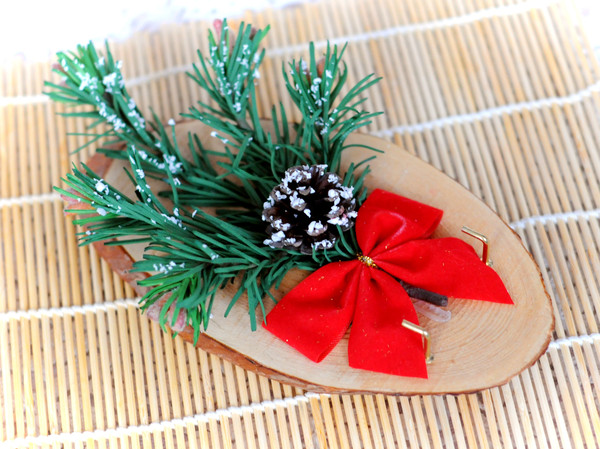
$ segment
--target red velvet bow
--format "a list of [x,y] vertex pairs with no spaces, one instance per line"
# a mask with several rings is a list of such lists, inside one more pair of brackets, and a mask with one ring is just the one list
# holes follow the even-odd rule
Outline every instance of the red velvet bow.
[[375,190],[360,208],[356,222],[356,237],[362,253],[373,261],[376,267],[357,260],[330,263],[315,271],[286,295],[267,316],[265,328],[315,362],[319,362],[336,346],[352,323],[348,346],[349,363],[351,367],[397,375],[427,378],[423,344],[420,335],[403,327],[401,323],[406,319],[418,325],[418,319],[410,298],[395,278],[401,279],[409,284],[451,297],[512,304],[512,300],[498,275],[481,261],[471,246],[456,238],[429,239],[441,220],[443,211],[383,190]]

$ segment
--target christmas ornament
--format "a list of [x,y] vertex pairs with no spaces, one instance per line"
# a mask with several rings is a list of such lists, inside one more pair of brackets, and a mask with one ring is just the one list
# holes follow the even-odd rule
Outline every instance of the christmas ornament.
[[[405,292],[445,305],[449,296],[510,304],[510,298],[497,274],[478,259],[473,248],[457,239],[429,239],[441,218],[441,210],[376,189],[369,195],[365,185],[375,153],[381,151],[373,145],[359,144],[361,156],[349,164],[341,164],[356,130],[370,123],[377,114],[361,110],[364,92],[379,80],[371,75],[347,88],[347,71],[342,61],[343,50],[328,45],[321,59],[311,43],[308,60],[292,61],[286,66],[284,83],[301,120],[296,124],[288,124],[288,111],[280,104],[272,108],[269,124],[260,118],[255,93],[265,52],[259,46],[267,31],[241,25],[236,38],[226,22],[216,22],[217,34],[210,33],[208,51],[193,68],[190,77],[211,99],[190,108],[182,117],[212,129],[208,135],[191,132],[184,139],[177,136],[177,121],[146,117],[127,91],[120,64],[107,47],[102,56],[92,44],[58,55],[61,83],[48,83],[51,99],[87,108],[68,113],[107,126],[89,142],[105,141],[97,151],[125,169],[129,187],[118,185],[92,166],[75,167],[64,179],[68,189],[57,188],[81,217],[75,222],[83,227],[82,244],[142,247],[130,270],[119,268],[142,294],[141,310],[197,343],[210,342],[210,319],[238,313],[245,299],[251,335],[266,335],[259,323],[316,362],[325,358],[351,325],[348,363],[355,367],[397,375],[425,377],[425,351],[420,335],[426,335]],[[266,315],[278,289],[295,269],[313,272]],[[218,341],[230,348],[244,344],[219,333]],[[221,292],[232,291],[224,305]],[[240,351],[253,352],[259,344]]]

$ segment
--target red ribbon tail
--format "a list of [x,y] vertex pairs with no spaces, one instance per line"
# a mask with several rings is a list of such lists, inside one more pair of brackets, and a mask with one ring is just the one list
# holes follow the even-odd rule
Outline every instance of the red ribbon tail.
[[354,319],[351,330],[348,349],[349,363],[351,367],[389,374],[412,377],[427,378],[427,372],[423,342],[420,335],[403,327],[401,322],[405,319],[418,325],[418,319],[410,298],[396,280],[383,271],[363,266],[361,270]]
[[330,353],[346,333],[353,316],[357,291],[359,262],[357,260],[346,262],[334,262],[322,267],[310,275],[293,289],[282,299],[278,303],[267,316],[264,328],[315,362],[319,362]]

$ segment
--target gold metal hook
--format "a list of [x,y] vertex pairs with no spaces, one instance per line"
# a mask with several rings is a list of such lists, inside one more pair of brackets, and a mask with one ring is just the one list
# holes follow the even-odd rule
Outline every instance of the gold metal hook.
[[423,328],[405,319],[403,319],[402,326],[410,330],[419,334],[423,337],[424,341],[425,351],[426,363],[429,364],[433,361],[433,356],[431,353],[430,340],[430,336],[428,332]]
[[484,235],[466,226],[462,226],[462,232],[482,242],[483,244],[483,249],[481,259],[486,265],[491,267],[493,263],[489,256],[489,249],[488,238]]

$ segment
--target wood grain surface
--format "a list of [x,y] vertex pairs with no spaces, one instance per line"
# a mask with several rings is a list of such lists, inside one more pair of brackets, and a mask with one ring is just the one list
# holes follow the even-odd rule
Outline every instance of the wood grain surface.
[[[504,384],[537,360],[549,344],[554,323],[551,302],[545,290],[539,269],[516,235],[496,214],[464,188],[439,171],[390,143],[367,135],[355,134],[347,142],[357,146],[347,150],[344,155],[342,170],[352,162],[362,161],[366,151],[362,146],[370,146],[385,151],[370,163],[372,170],[365,182],[369,189],[380,188],[400,194],[444,210],[444,217],[433,237],[453,236],[465,239],[475,246],[480,243],[461,234],[461,226],[466,225],[486,235],[490,242],[490,257],[515,302],[514,306],[456,299],[452,299],[448,307],[452,314],[450,322],[441,323],[419,316],[420,323],[430,332],[435,359],[428,367],[429,379],[405,378],[349,368],[347,355],[348,333],[330,354],[321,363],[314,363],[260,327],[254,332],[250,331],[247,305],[243,296],[226,318],[224,312],[237,289],[237,285],[229,285],[217,294],[212,311],[213,315],[207,330],[196,343],[198,347],[220,356],[244,368],[311,391],[328,392],[369,392],[410,395],[472,392]],[[120,250],[98,248],[100,255],[128,282],[138,289],[136,281],[123,266],[142,258],[144,247],[140,245],[129,245]],[[127,162],[94,156],[91,165],[103,171],[99,175],[122,192],[133,196],[133,186],[123,169]],[[176,133],[184,154],[190,154],[186,144],[190,132],[196,133],[206,147],[215,150],[222,150],[222,142],[210,136],[211,129],[196,121],[178,123]],[[289,274],[274,295],[278,300],[307,274],[296,271]],[[188,327],[179,335],[189,342],[193,342],[193,331]],[[152,189],[157,191],[166,187],[155,180]],[[274,304],[266,300],[266,311],[270,310]]]

